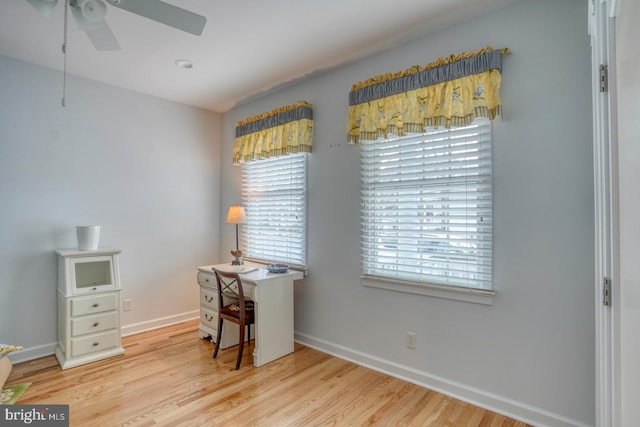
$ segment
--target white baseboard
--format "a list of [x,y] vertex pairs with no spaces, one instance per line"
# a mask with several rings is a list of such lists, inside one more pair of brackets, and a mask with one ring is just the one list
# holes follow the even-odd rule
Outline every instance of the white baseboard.
[[479,389],[405,366],[317,338],[297,332],[295,332],[295,341],[303,345],[374,370],[441,393],[471,404],[538,427],[590,427],[588,425],[542,409]]
[[17,352],[13,352],[8,355],[14,365],[18,363],[26,362],[32,360],[40,358],[53,355],[57,345],[57,341],[52,343],[46,344],[34,347],[29,347]]
[[123,337],[148,331],[157,329],[192,320],[200,318],[200,311],[196,310],[192,311],[165,317],[155,319],[148,321],[131,324],[122,326],[121,333]]
[[[188,312],[179,314],[155,319],[148,321],[127,325],[122,325],[121,330],[121,336],[126,336],[173,325],[187,321],[198,319],[200,315],[199,309]],[[8,355],[13,364],[25,362],[43,357],[54,355],[57,342],[33,347],[25,347],[22,351],[13,352]]]

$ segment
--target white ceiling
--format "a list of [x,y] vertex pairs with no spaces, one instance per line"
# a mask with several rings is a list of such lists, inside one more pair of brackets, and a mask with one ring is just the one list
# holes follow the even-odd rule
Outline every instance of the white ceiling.
[[[207,23],[201,36],[195,36],[108,5],[106,19],[122,48],[118,51],[96,51],[85,34],[74,27],[73,19],[69,17],[67,60],[67,73],[80,76],[182,103],[220,112],[227,111],[242,101],[287,83],[349,62],[470,19],[495,8],[516,2],[515,0],[170,0],[164,1],[205,16]],[[25,0],[0,0],[0,54],[61,71],[63,67],[64,0],[59,0],[48,20]],[[178,68],[173,62],[181,57],[195,63],[192,69]]]

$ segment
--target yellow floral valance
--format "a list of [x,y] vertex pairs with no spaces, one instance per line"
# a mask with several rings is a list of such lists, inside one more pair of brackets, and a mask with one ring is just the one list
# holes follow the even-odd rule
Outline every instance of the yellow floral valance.
[[233,150],[233,165],[297,152],[310,152],[312,147],[312,136],[313,122],[312,105],[304,100],[294,104],[286,106],[237,122],[235,143]]
[[363,140],[374,140],[387,137],[391,134],[401,136],[407,133],[423,133],[430,127],[446,127],[467,125],[478,117],[487,117],[492,119],[503,114],[500,98],[502,55],[509,53],[509,49],[494,49],[489,46],[476,52],[467,52],[439,59],[423,67],[416,66],[401,72],[379,76],[354,85],[349,95],[349,108],[347,120],[347,142],[355,144]]

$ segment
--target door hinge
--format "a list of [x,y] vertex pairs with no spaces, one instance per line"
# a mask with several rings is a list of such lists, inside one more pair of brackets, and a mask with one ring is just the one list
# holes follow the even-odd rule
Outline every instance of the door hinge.
[[611,279],[605,277],[603,281],[603,305],[606,306],[610,306],[611,304]]
[[603,64],[599,67],[600,92],[607,92],[608,90],[608,66]]

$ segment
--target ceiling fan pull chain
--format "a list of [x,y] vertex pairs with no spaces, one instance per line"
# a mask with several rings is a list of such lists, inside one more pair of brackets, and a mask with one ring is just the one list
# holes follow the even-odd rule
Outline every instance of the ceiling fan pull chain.
[[65,101],[66,93],[66,76],[67,54],[67,26],[68,6],[69,0],[65,0],[64,23],[64,29],[62,51],[64,56],[63,71],[63,75],[62,106],[66,108],[66,99]]

